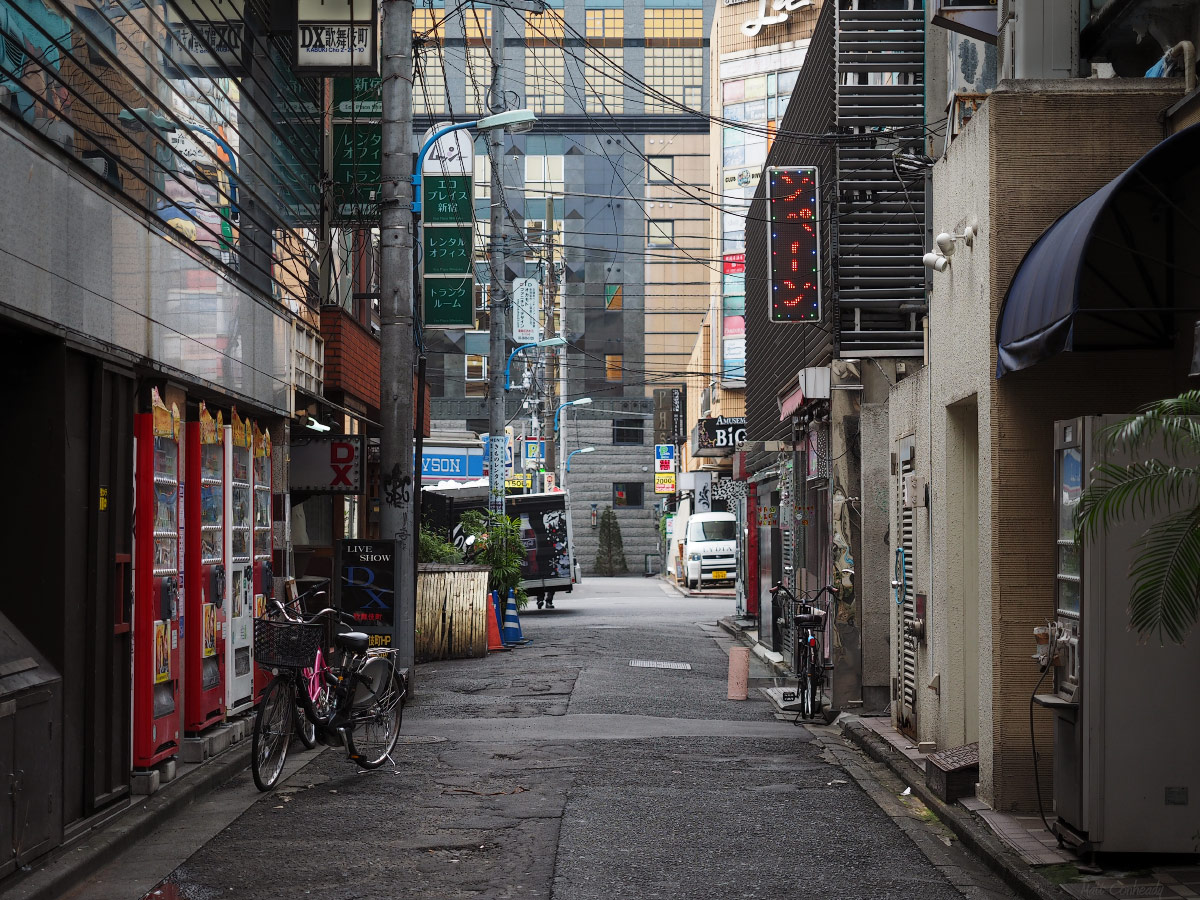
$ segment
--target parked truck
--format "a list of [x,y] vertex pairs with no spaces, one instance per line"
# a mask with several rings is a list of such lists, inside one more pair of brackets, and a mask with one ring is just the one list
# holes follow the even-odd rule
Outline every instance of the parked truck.
[[[554,595],[569,592],[581,580],[575,558],[568,492],[560,492],[513,495],[506,498],[506,514],[519,520],[526,553],[522,568],[522,586],[528,595],[536,601],[538,608],[553,608]],[[422,493],[423,520],[445,531],[454,545],[462,550],[466,537],[461,522],[463,513],[469,510],[487,510],[488,486],[471,485],[459,488],[425,488]]]

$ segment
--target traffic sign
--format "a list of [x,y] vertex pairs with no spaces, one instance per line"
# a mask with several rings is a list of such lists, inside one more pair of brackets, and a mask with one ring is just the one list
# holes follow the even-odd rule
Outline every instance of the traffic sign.
[[654,492],[657,494],[674,494],[676,491],[676,477],[674,472],[662,474],[655,473],[655,481]]
[[654,448],[656,460],[674,460],[676,457],[676,447],[672,444],[656,444]]

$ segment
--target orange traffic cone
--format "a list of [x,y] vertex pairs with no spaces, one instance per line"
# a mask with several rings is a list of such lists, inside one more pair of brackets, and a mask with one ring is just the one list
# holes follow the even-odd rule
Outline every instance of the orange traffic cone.
[[488,592],[488,599],[489,608],[486,615],[488,640],[487,647],[487,652],[500,651],[510,651],[510,647],[505,646],[501,638],[497,615],[497,610],[494,593]]

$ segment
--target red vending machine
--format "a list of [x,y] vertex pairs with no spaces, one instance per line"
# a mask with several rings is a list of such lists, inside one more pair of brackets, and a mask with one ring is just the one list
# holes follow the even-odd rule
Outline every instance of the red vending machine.
[[[253,444],[253,579],[256,616],[262,615],[266,608],[267,601],[273,597],[273,576],[272,557],[273,547],[272,524],[272,447],[269,433],[262,431],[255,424]],[[260,697],[270,680],[270,672],[255,666],[255,698]]]
[[225,474],[224,427],[221,414],[214,420],[201,401],[198,421],[186,424],[185,483],[185,508],[188,518],[185,530],[185,626],[184,733],[198,733],[223,720],[226,708],[224,687],[226,616],[226,573],[224,539]]
[[135,492],[133,734],[133,767],[143,769],[176,754],[180,740],[180,679],[182,674],[179,620],[182,587],[180,583],[180,530],[181,518],[180,465],[180,433],[182,424],[175,404],[168,410],[156,388],[152,390],[152,412],[135,415]]

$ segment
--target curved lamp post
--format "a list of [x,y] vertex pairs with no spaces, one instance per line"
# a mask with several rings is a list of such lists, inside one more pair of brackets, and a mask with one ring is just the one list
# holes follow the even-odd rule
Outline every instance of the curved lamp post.
[[504,387],[505,391],[511,390],[510,373],[511,364],[516,355],[527,349],[539,347],[545,347],[562,346],[566,344],[565,338],[561,337],[554,337],[540,341],[523,345],[518,347],[510,354],[506,363],[505,372],[505,382]]
[[[560,431],[560,413],[565,407],[590,405],[593,402],[591,397],[585,397],[561,404],[556,408],[554,419],[554,430],[559,438],[559,453],[558,455],[559,465],[563,466],[563,474],[565,477],[566,467],[565,444],[565,428]],[[564,478],[560,477],[560,486]]]
[[585,447],[587,448],[582,448],[572,451],[568,456],[566,463],[566,472],[570,471],[571,458],[577,454],[583,454],[595,452],[595,447]]
[[534,113],[525,109],[507,111],[468,122],[449,125],[438,130],[426,140],[419,153],[415,169],[411,179],[414,189],[412,208],[415,215],[422,214],[422,191],[423,165],[428,152],[439,139],[450,132],[473,128],[480,131],[491,131],[497,129],[506,129],[511,133],[522,133],[530,130],[536,121]]

